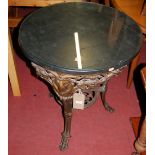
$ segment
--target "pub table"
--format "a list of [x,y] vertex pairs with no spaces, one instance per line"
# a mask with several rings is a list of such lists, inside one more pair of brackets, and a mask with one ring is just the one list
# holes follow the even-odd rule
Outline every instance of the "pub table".
[[53,95],[58,103],[62,106],[64,118],[64,130],[62,134],[61,144],[59,145],[60,150],[64,150],[68,148],[68,142],[70,137],[72,113],[72,109],[84,109],[95,103],[96,98],[101,94],[103,104],[106,110],[113,113],[114,109],[105,101],[105,95],[107,88],[107,83],[110,78],[119,73],[122,69],[128,65],[133,58],[137,55],[142,43],[142,34],[140,29],[136,22],[122,12],[115,9],[100,4],[85,2],[70,2],[68,3],[61,3],[39,9],[35,11],[26,17],[20,26],[18,40],[20,46],[23,53],[35,69],[38,76],[48,82],[52,87],[53,91]]

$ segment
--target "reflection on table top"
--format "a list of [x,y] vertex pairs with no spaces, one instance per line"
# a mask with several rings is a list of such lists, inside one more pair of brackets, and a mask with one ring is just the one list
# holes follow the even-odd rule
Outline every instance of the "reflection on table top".
[[[42,8],[36,11],[31,14],[25,19],[21,25],[19,32],[19,43],[25,56],[33,62],[44,67],[61,72],[87,74],[85,73],[106,72],[110,69],[116,69],[128,64],[131,60],[137,53],[141,45],[142,40],[142,36],[141,31],[138,25],[129,17],[123,13],[116,10],[116,9],[93,3],[86,3],[74,2],[72,3],[64,3],[58,4],[51,6]],[[76,52],[75,45],[74,32],[78,32],[79,39],[82,69],[78,69],[76,58],[77,57]]]

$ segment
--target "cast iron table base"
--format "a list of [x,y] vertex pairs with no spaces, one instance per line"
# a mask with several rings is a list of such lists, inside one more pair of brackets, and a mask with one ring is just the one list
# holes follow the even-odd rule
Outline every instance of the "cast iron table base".
[[72,102],[73,98],[73,94],[78,92],[80,90],[85,96],[85,101],[84,108],[86,108],[93,104],[96,100],[98,95],[101,94],[101,98],[104,106],[107,111],[112,112],[115,110],[107,103],[105,99],[105,95],[107,88],[107,83],[109,79],[113,76],[118,74],[119,73],[121,69],[112,70],[107,73],[99,73],[87,75],[74,75],[57,72],[40,66],[34,63],[32,63],[32,65],[35,69],[38,76],[46,81],[51,85],[53,89],[56,94],[56,100],[62,105],[64,118],[64,130],[62,134],[62,138],[61,143],[59,147],[62,152],[68,148],[68,142],[71,135],[70,136],[71,127],[72,111],[73,107]]

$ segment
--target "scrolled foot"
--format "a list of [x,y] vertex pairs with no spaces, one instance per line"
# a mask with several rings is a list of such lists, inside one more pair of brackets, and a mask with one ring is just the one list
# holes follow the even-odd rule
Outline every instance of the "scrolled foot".
[[140,153],[136,152],[132,152],[132,155],[140,155]]
[[112,113],[116,110],[113,108],[105,101],[104,104],[105,109],[109,112]]
[[61,144],[59,145],[59,149],[62,151],[64,151],[68,149],[68,145],[69,139],[71,137],[62,136]]

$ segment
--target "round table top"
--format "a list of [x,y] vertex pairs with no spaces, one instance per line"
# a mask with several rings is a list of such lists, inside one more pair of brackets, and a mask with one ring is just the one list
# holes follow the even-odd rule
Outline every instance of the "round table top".
[[[140,29],[138,25],[129,17],[123,13],[113,8],[108,7],[95,3],[71,2],[69,3],[64,3],[56,4],[52,6],[42,8],[35,11],[25,18],[20,27],[19,32],[19,39],[18,37],[19,44],[25,56],[31,61],[43,67],[56,71],[73,74],[90,74],[100,72],[107,72],[112,70],[117,69],[129,64],[129,63],[138,52],[141,46],[142,42],[142,34]],[[77,32],[79,37],[80,54],[81,58],[81,64],[82,68],[78,68],[77,58],[77,54],[74,33]]]

